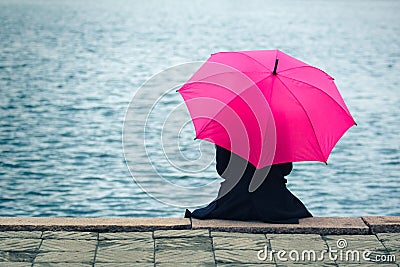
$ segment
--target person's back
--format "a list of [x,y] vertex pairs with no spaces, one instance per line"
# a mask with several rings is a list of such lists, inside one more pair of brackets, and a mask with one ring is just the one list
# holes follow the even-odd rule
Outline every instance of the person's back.
[[287,163],[274,165],[258,170],[251,164],[228,150],[216,145],[216,159],[217,163],[216,168],[219,175],[224,178],[219,191],[217,198],[206,207],[195,210],[192,213],[186,210],[185,217],[191,217],[201,219],[218,219],[241,220],[255,220],[274,223],[298,223],[299,218],[312,217],[311,213],[307,210],[303,203],[287,189],[285,176],[291,172],[292,168],[292,163]]

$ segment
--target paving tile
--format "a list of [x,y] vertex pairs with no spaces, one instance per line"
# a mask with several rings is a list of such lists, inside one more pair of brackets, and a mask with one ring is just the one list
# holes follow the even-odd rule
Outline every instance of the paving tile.
[[[394,250],[396,251],[387,250],[389,251],[385,254],[386,256],[379,256],[380,261],[378,261],[382,264],[383,262],[390,263],[396,263],[400,265],[400,250]],[[382,257],[384,257],[385,260],[382,260]]]
[[[275,266],[280,267],[314,267],[312,266],[319,267],[334,267],[338,266],[334,263],[316,262],[308,262],[306,263],[279,263]],[[352,266],[355,267],[357,266]]]
[[81,251],[94,252],[96,248],[97,242],[97,240],[84,240],[62,239],[45,239],[40,247],[40,251]]
[[0,238],[30,238],[32,239],[41,238],[42,232],[40,231],[0,231]]
[[338,266],[341,267],[376,267],[380,266],[385,267],[398,267],[398,265],[396,264],[392,264],[374,263],[353,263],[355,264],[349,263],[338,263]]
[[10,252],[0,251],[0,262],[32,262],[36,255],[36,252]]
[[355,234],[368,234],[370,230],[368,226],[363,221],[361,218],[340,218],[334,217],[328,218],[313,217],[309,218],[300,219],[299,224],[275,224],[259,222],[222,220],[201,220],[192,218],[192,229],[209,229],[213,231],[241,232],[248,233],[295,233],[318,234],[342,234],[346,233]]
[[195,263],[199,264],[208,263],[214,263],[213,251],[209,250],[207,251],[201,250],[160,250],[155,252],[155,260],[157,264],[160,263]]
[[43,234],[42,238],[45,239],[82,239],[97,240],[97,233],[95,232],[84,232],[64,231],[44,231]]
[[278,266],[299,266],[303,265],[322,266],[335,266],[335,261],[329,257],[326,253],[318,250],[312,250],[302,249],[300,250],[284,250],[285,252],[284,254],[280,254],[280,251],[274,253],[274,259]]
[[257,263],[252,264],[236,263],[217,263],[216,266],[219,267],[254,267],[271,266],[276,266],[275,263],[267,263],[255,264]]
[[333,260],[329,259],[329,255],[325,252],[328,248],[325,242],[320,235],[310,234],[273,234],[275,235],[268,234],[267,237],[270,240],[271,248],[274,252],[274,258],[276,263],[281,265],[294,264],[311,264],[315,265],[316,263],[320,264],[334,264]]
[[[388,252],[381,242],[378,239],[375,235],[330,235],[323,237],[326,241],[329,247],[334,250],[339,252],[334,254],[339,257],[336,261],[336,263],[341,263],[345,264],[354,263],[370,264],[374,262],[372,262],[363,258],[363,253],[366,251],[371,251],[371,256],[370,254],[368,258],[375,259],[377,255],[387,255]],[[340,258],[340,251],[343,251],[343,256]]]
[[154,231],[154,238],[164,238],[183,237],[209,237],[209,230],[205,229],[200,229],[198,230],[158,230]]
[[179,250],[212,250],[212,243],[211,238],[207,237],[193,237],[191,238],[168,238],[156,239],[155,242],[155,249],[158,250],[172,250],[170,249]]
[[364,216],[366,217],[362,217],[362,218],[371,229],[373,233],[390,232],[400,233],[400,216]]
[[258,250],[263,248],[267,245],[269,248],[269,243],[265,236],[249,238],[241,237],[243,238],[227,237],[220,237],[216,236],[218,237],[213,237],[213,246],[215,250],[218,249],[237,249]]
[[275,262],[279,265],[292,265],[297,266],[298,264],[305,265],[317,265],[317,266],[325,264],[329,266],[335,264],[334,260],[329,258],[329,256],[326,252],[326,250],[312,249],[292,249],[288,250],[284,249],[276,251],[273,255]]
[[95,263],[94,267],[128,267],[126,266],[133,267],[154,267],[154,264],[152,263],[147,263],[143,262],[137,263],[131,263],[130,261],[129,266],[126,262],[124,263],[112,262],[109,262],[105,263]]
[[244,237],[245,238],[264,239],[266,238],[265,234],[260,233],[260,234],[249,233],[231,232],[214,231],[210,231],[211,236],[214,237],[229,237],[240,238]]
[[35,267],[90,267],[93,265],[90,263],[74,263],[68,262],[54,263],[47,263],[42,262],[44,263],[36,263],[32,266]]
[[376,234],[378,238],[385,246],[389,251],[400,251],[400,233],[379,233],[377,234]]
[[105,248],[97,251],[95,262],[98,263],[129,263],[129,265],[132,263],[139,263],[143,262],[146,263],[153,262],[154,254],[154,250],[127,250],[115,249]]
[[67,231],[84,231],[105,232],[138,231],[148,231],[164,229],[191,229],[191,223],[189,218],[68,218],[54,217],[50,218],[46,217],[0,217],[0,231],[11,230],[27,230],[58,231],[62,230]]
[[265,261],[258,259],[258,250],[237,250],[231,249],[229,250],[216,250],[214,251],[215,255],[215,259],[217,263],[253,263],[260,264],[267,263],[271,263],[269,256]]
[[94,253],[86,252],[39,252],[36,257],[34,261],[34,263],[40,263],[44,262],[53,263],[65,263],[63,262],[72,263],[92,263],[94,258]]
[[99,241],[98,249],[98,253],[99,251],[107,250],[109,251],[112,250],[124,251],[133,250],[153,250],[154,248],[154,241],[150,239],[129,239],[127,240],[105,240]]
[[153,233],[148,231],[149,232],[127,232],[107,233],[99,233],[99,240],[111,240],[118,239],[116,240],[123,239],[152,239],[152,237]]
[[153,262],[154,256],[154,241],[151,239],[130,239],[126,240],[105,240],[99,241],[99,245],[96,256],[96,263],[128,263],[149,262]]
[[31,267],[32,264],[28,262],[0,262],[0,267]]
[[0,251],[37,251],[42,240],[40,239],[17,238],[16,238],[1,238],[0,241]]
[[387,250],[389,255],[391,255],[391,257],[395,256],[395,262],[400,265],[400,233],[378,233],[377,236],[379,240],[383,243]]
[[320,235],[314,234],[267,234],[267,238],[270,240],[271,248],[275,250],[279,250],[283,249],[288,250],[297,249],[295,250],[304,249],[322,250],[327,249],[325,242]]
[[215,265],[215,263],[195,263],[191,262],[193,263],[158,263],[157,262],[156,267],[187,267],[189,265],[191,267],[214,267]]
[[348,248],[361,250],[364,249],[375,250],[373,249],[381,250],[385,250],[385,248],[378,238],[374,235],[327,235],[322,238],[326,241],[329,247],[333,249],[343,249]]

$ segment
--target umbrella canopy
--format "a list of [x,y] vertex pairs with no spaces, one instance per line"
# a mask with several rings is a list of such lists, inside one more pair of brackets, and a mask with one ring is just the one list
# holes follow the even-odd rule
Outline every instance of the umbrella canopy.
[[326,162],[332,149],[344,133],[355,123],[336,86],[333,78],[321,70],[294,58],[278,50],[257,50],[253,51],[221,52],[213,54],[187,82],[178,90],[185,101],[194,125],[197,139],[207,140],[225,148],[245,159],[258,168],[285,162],[312,161]]

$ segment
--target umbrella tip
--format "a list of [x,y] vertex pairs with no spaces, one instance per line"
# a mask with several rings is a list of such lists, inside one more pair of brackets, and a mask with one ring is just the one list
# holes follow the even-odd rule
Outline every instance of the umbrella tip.
[[192,140],[197,140],[197,137],[196,137]]
[[277,68],[279,60],[280,59],[276,58],[274,69],[272,73],[273,75],[277,75],[277,71],[276,73],[277,69]]
[[358,124],[354,121],[355,126],[358,126]]

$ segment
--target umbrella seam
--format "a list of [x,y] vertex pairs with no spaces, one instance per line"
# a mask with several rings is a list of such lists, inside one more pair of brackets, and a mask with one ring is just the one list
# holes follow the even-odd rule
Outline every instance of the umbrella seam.
[[[283,75],[280,76],[282,76],[289,79],[305,84],[318,90],[325,94],[335,102],[346,114],[347,115],[352,118],[351,114],[342,107],[335,99],[326,92],[316,86],[313,85],[303,81],[296,79]],[[354,119],[353,120],[354,122]]]
[[[198,80],[190,82],[190,81],[184,84],[177,92],[182,92],[181,88],[182,89],[188,87],[184,85],[192,85],[196,83],[206,83],[220,86],[226,89],[230,89],[228,87],[221,85],[217,83],[208,81],[204,81],[203,79],[199,80]],[[260,89],[261,93],[262,91],[257,84],[262,81],[263,81],[272,76],[272,73],[261,79],[257,81],[253,81],[251,78],[246,75],[249,80]],[[248,87],[245,89],[240,93],[236,93],[236,95],[240,95],[243,91],[247,90],[250,87]],[[211,77],[213,76],[209,76],[207,77]],[[233,92],[235,91],[230,90]],[[248,71],[247,73],[249,73]]]
[[[247,101],[244,99],[241,96],[242,93],[246,91],[249,87],[245,89],[240,93],[236,93],[228,88],[219,84],[210,83],[235,93],[235,95],[225,106],[229,105],[232,101],[238,97],[241,97],[242,100],[248,105]],[[211,120],[210,119],[207,123],[207,124],[204,125],[196,136],[197,139],[201,133],[206,129],[211,122]],[[221,108],[216,114],[215,116],[222,112],[223,108]],[[190,84],[199,83],[205,83],[202,81],[197,81]],[[260,128],[260,132],[262,133],[262,136],[266,133],[262,131],[264,130]],[[267,78],[271,76],[270,74],[269,76],[260,80],[260,81]],[[256,83],[254,84],[259,88]],[[267,100],[265,100],[268,104],[269,104]],[[253,83],[255,82],[253,81],[252,81]],[[258,117],[256,116],[255,116],[256,118]],[[258,119],[257,120],[258,122]]]
[[250,56],[245,53],[237,51],[233,52],[230,53],[235,53],[243,55],[251,59],[255,62],[256,62],[260,65],[267,69],[268,71],[272,72],[272,70],[258,60]]
[[318,147],[320,151],[321,155],[324,160],[325,163],[326,161],[324,155],[322,151],[321,146],[315,131],[314,127],[308,114],[305,108],[304,107],[295,95],[283,81],[277,76],[276,76],[277,78],[284,86],[290,93],[295,99],[301,107],[306,115],[309,122],[313,131],[314,135],[318,145]]
[[291,70],[300,68],[309,67],[314,69],[320,71],[332,79],[334,79],[334,78],[324,71],[316,67],[309,65],[302,65],[304,66],[300,66],[287,69],[280,71],[280,73]]
[[[266,73],[263,71],[248,71],[244,72],[244,71],[237,70],[237,72],[236,71],[228,72],[224,72],[215,74],[205,77],[204,78],[193,81],[189,81],[183,85],[189,84],[193,84],[197,82],[203,82],[205,79],[219,75],[230,73],[237,73],[238,72],[245,75],[245,76],[253,82],[255,82],[246,74],[249,73]],[[266,78],[262,78],[261,80],[257,81],[257,83],[261,81]],[[181,91],[180,90],[185,87],[183,86],[177,91]],[[269,77],[270,75],[266,76]]]
[[[262,91],[258,85],[257,84],[262,81],[263,81],[272,76],[272,74],[270,74],[256,82],[246,75],[248,79],[256,85],[260,90],[262,93]],[[228,105],[238,96],[242,93],[249,88],[249,87],[245,89],[240,93],[236,93],[236,96],[226,104]],[[211,122],[210,120],[206,125],[203,126],[198,135],[200,135]],[[197,81],[189,82],[186,84],[192,84],[205,82],[207,81],[199,80]],[[209,82],[209,83],[214,84],[228,90],[230,89],[229,88],[221,85]],[[217,116],[222,110],[222,109],[215,115]],[[266,132],[263,132],[263,136],[265,133]],[[231,90],[230,90],[231,92],[235,92]],[[267,100],[265,101],[269,104]],[[207,77],[211,77],[213,76],[209,76]],[[271,89],[272,91],[272,88]],[[196,137],[197,139],[197,136]]]

